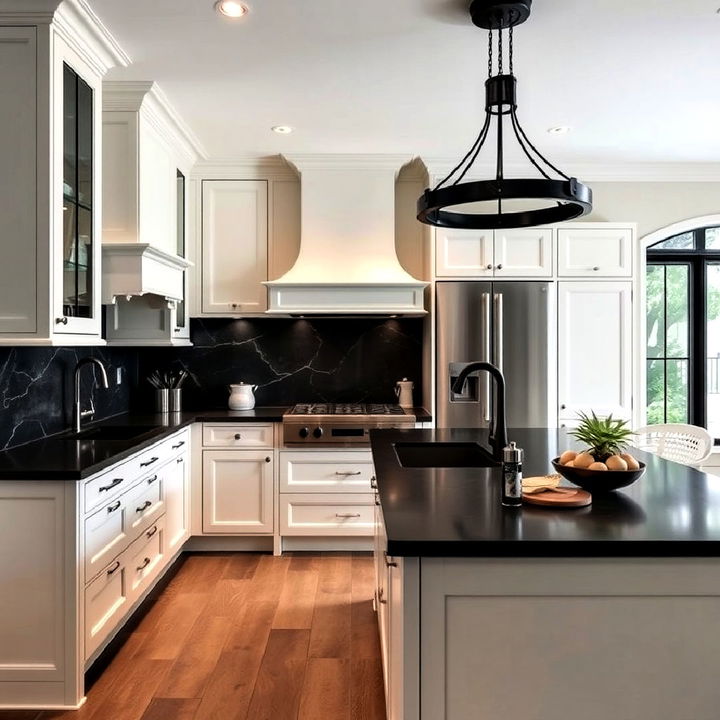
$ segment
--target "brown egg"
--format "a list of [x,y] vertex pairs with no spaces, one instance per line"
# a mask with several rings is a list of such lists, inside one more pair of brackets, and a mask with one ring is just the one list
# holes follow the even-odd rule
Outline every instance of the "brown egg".
[[628,471],[628,465],[626,461],[619,455],[613,455],[608,457],[605,463],[608,470],[613,471]]
[[633,456],[628,453],[621,453],[620,457],[626,462],[628,470],[634,471],[640,469],[640,466],[638,462]]
[[587,469],[591,470],[600,471],[607,471],[608,467],[605,463],[601,462],[593,462]]
[[573,460],[571,460],[565,463],[564,464],[565,467],[574,467],[575,465]]
[[578,454],[574,459],[574,467],[581,468],[587,468],[596,461],[591,454],[582,452]]
[[576,458],[577,454],[575,451],[567,450],[561,454],[559,460],[560,464],[565,465],[572,461]]

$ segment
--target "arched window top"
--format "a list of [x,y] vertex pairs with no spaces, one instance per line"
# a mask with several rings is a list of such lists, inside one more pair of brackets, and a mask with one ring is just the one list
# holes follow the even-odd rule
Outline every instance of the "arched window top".
[[654,243],[647,248],[648,253],[663,253],[670,252],[693,253],[720,252],[720,226],[709,226],[683,232],[666,238]]

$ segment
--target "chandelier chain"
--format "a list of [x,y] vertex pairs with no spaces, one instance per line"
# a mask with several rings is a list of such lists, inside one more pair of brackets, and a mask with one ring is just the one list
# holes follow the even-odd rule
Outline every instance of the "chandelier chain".
[[513,53],[514,49],[513,44],[513,26],[511,25],[509,29],[509,72],[512,76],[513,72]]
[[501,75],[503,74],[503,30],[501,26],[498,33],[498,74]]
[[488,34],[488,78],[492,77],[493,63],[493,58],[492,35],[492,28],[490,28]]

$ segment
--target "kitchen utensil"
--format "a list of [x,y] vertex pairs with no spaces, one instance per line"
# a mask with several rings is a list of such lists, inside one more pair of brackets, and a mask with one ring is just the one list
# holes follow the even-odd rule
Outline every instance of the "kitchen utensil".
[[559,463],[559,458],[556,458],[551,462],[556,471],[572,483],[579,486],[592,493],[610,492],[630,485],[643,475],[646,467],[645,463],[639,461],[640,469],[635,471],[611,471],[593,470],[564,466]]
[[180,412],[182,409],[182,392],[181,388],[175,387],[168,390],[169,398],[169,412]]
[[230,394],[228,401],[228,407],[232,410],[247,410],[255,408],[255,401],[254,392],[258,386],[240,382],[239,384],[230,384],[229,389]]
[[529,493],[523,492],[523,503],[532,504],[541,506],[562,508],[583,507],[590,505],[592,501],[592,497],[590,493],[582,489],[566,488],[552,488],[545,492],[539,493]]
[[413,395],[414,383],[406,378],[401,379],[403,380],[397,382],[395,386],[395,393],[398,399],[398,404],[404,408],[413,408]]
[[168,413],[170,406],[170,392],[168,388],[155,389],[155,411],[161,413]]

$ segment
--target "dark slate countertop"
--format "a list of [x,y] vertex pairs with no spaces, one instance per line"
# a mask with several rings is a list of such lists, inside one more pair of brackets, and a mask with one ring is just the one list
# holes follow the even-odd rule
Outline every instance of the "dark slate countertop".
[[[720,478],[636,450],[632,453],[647,464],[646,473],[630,487],[606,494],[595,494],[592,505],[585,508],[558,509],[524,505],[521,509],[504,508],[500,501],[500,470],[496,468],[402,468],[393,447],[396,442],[479,441],[485,445],[486,432],[468,429],[441,429],[433,430],[372,430],[371,441],[381,504],[388,537],[388,554],[402,556],[463,557],[683,557],[720,556]],[[576,447],[563,430],[511,429],[507,435],[525,450],[524,473],[526,477],[554,472],[549,461],[565,449]]]
[[79,480],[87,478],[123,460],[181,429],[195,422],[241,423],[264,422],[280,422],[287,407],[260,407],[247,411],[212,410],[208,411],[184,411],[180,413],[160,414],[130,414],[116,416],[108,420],[84,427],[84,432],[91,432],[93,428],[115,426],[153,427],[153,430],[136,438],[121,442],[98,439],[92,440],[80,440],[67,435],[56,435],[8,450],[0,452],[0,480]]

